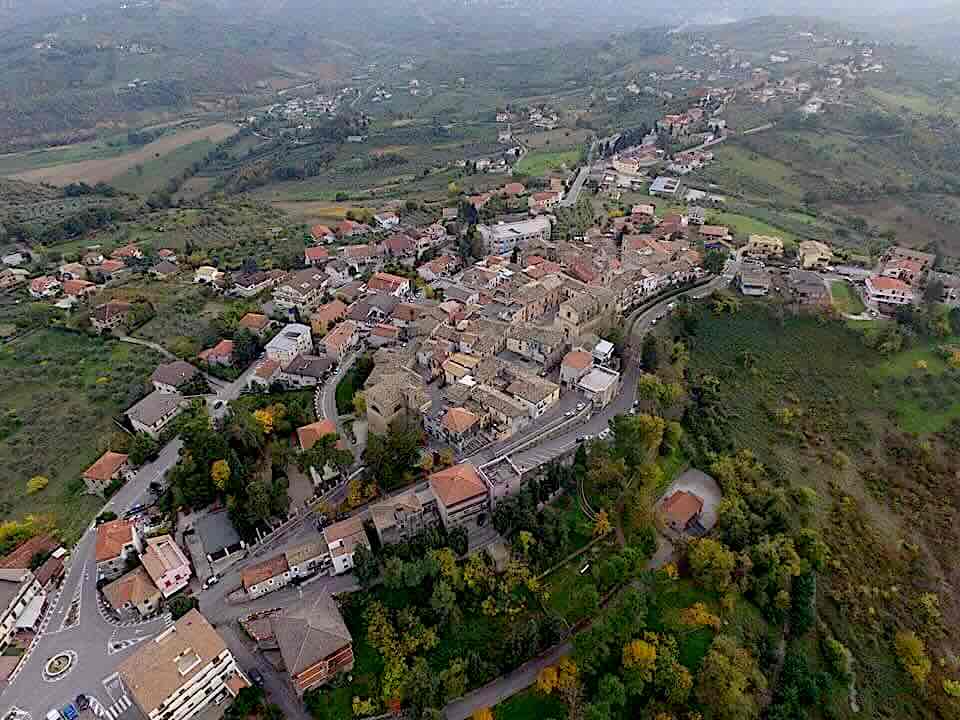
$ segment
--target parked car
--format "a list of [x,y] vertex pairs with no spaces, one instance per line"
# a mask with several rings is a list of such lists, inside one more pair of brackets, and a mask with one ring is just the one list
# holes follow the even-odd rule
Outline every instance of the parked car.
[[89,698],[83,694],[79,694],[75,699],[74,704],[80,712],[87,710],[90,706]]
[[202,588],[204,590],[216,584],[220,581],[219,575],[213,574],[204,581]]
[[264,683],[264,677],[260,671],[255,668],[251,668],[248,672],[251,681],[258,687],[263,687]]
[[605,429],[598,434],[598,438],[601,440],[606,440],[611,434],[611,432],[609,428]]
[[578,402],[578,403],[576,407],[576,411],[578,412],[582,411],[585,407],[585,404],[582,402]]
[[76,708],[73,704],[69,704],[63,708],[62,713],[63,717],[67,720],[77,720],[79,714]]

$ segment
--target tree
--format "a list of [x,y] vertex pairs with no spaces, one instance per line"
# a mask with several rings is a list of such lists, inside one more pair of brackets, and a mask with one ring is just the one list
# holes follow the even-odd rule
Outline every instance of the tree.
[[133,437],[128,450],[128,459],[133,466],[139,466],[156,457],[160,448],[158,441],[146,433],[139,432]]
[[610,422],[614,438],[614,450],[616,455],[623,458],[629,467],[636,468],[656,459],[661,445],[666,427],[666,423],[662,418],[649,414],[644,413],[636,415],[618,415]]
[[738,646],[735,639],[722,634],[715,637],[700,669],[696,691],[697,700],[705,706],[711,708],[714,716],[720,720],[752,720],[760,716],[760,694],[766,690],[767,683],[754,658],[747,650]]
[[475,711],[471,716],[472,720],[494,720],[492,712],[489,708],[482,708]]
[[655,335],[649,333],[644,339],[641,352],[641,361],[644,369],[649,373],[653,373],[657,370],[659,361],[659,354],[658,341]]
[[539,692],[549,695],[558,687],[558,669],[554,666],[547,666],[540,671],[537,676],[536,685]]
[[26,491],[29,496],[35,494],[46,488],[49,484],[49,479],[44,476],[37,475],[29,479],[26,485]]
[[598,514],[594,527],[593,533],[594,537],[602,537],[611,531],[612,527],[607,513],[605,510],[601,510]]
[[457,596],[450,584],[445,580],[440,580],[434,587],[430,600],[430,606],[440,624],[444,625],[453,617],[458,613]]
[[191,610],[198,607],[198,600],[194,597],[182,595],[176,595],[168,603],[168,609],[171,613],[171,617],[176,620],[187,614]]
[[226,460],[221,459],[214,462],[211,468],[211,478],[216,486],[220,491],[224,491],[230,478],[231,472],[230,466]]
[[234,346],[232,354],[233,362],[238,367],[246,367],[258,357],[260,350],[260,344],[258,338],[249,329],[242,328],[234,333]]
[[354,567],[354,573],[360,586],[365,589],[369,589],[380,575],[380,566],[378,560],[367,546],[361,543],[357,547],[353,557]]
[[901,631],[896,634],[895,641],[897,656],[904,668],[914,681],[918,687],[923,687],[932,668],[932,663],[926,653],[924,642],[912,631]]
[[714,275],[718,275],[723,272],[727,258],[727,254],[722,251],[714,249],[707,251],[704,257],[703,265],[706,270]]
[[352,401],[354,410],[354,414],[358,417],[365,417],[367,410],[367,406],[365,396],[362,392],[356,392],[353,397]]
[[694,578],[705,588],[712,591],[722,593],[730,588],[732,581],[732,574],[736,565],[736,558],[735,554],[718,541],[710,538],[702,538],[694,543],[689,555],[689,561]]

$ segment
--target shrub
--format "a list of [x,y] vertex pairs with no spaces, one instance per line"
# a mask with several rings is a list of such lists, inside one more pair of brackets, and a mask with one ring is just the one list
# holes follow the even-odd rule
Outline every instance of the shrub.
[[47,477],[38,475],[33,477],[27,482],[26,489],[27,494],[30,495],[36,494],[46,488],[49,484],[49,480]]

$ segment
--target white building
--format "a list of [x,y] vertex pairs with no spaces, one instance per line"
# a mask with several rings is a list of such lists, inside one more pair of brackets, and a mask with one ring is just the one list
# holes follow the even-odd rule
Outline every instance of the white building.
[[0,626],[0,651],[8,646],[16,633],[21,620],[37,606],[41,607],[46,598],[42,590],[39,582],[30,570],[22,570],[19,580],[0,578]]
[[915,294],[911,287],[904,281],[894,278],[882,276],[871,276],[866,279],[865,285],[868,298],[872,303],[892,305],[909,305],[915,301]]
[[354,567],[354,555],[358,547],[362,545],[369,548],[369,544],[363,524],[363,516],[355,516],[326,527],[323,531],[324,539],[328,546],[332,565],[331,574],[339,575],[349,571]]
[[477,228],[484,242],[486,253],[491,254],[502,255],[510,253],[516,247],[524,247],[532,242],[540,242],[548,240],[551,234],[551,222],[545,217],[541,216],[527,220],[510,223],[500,223],[494,226],[480,225]]
[[187,586],[192,575],[191,566],[185,555],[169,534],[146,539],[146,548],[141,557],[141,562],[156,586],[164,597],[168,598]]
[[268,358],[277,362],[282,366],[286,366],[296,357],[301,354],[308,355],[313,353],[313,343],[311,330],[309,326],[301,324],[288,324],[267,344],[265,350]]
[[129,696],[149,720],[189,720],[199,714],[212,703],[218,704],[235,696],[249,684],[222,638],[203,616],[195,608],[153,639],[142,643],[136,653],[120,664],[118,674]]

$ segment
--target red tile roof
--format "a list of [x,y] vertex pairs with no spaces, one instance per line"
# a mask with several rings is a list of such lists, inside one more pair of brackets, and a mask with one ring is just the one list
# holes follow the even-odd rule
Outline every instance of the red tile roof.
[[328,250],[322,247],[311,247],[305,249],[305,259],[310,262],[324,260],[330,257],[330,254]]
[[474,465],[467,463],[463,463],[429,475],[429,480],[434,491],[440,501],[448,508],[458,505],[466,501],[487,494],[487,488]]
[[298,439],[301,449],[306,450],[310,449],[324,436],[337,433],[336,427],[333,421],[328,419],[324,419],[317,422],[298,428],[297,433]]
[[103,524],[97,527],[97,536],[95,556],[97,562],[114,559],[120,555],[124,546],[132,541],[134,524],[132,520],[118,519]]
[[128,460],[128,455],[108,451],[103,455],[83,473],[83,477],[93,480],[100,481],[109,481]]
[[580,370],[588,368],[592,365],[592,356],[590,353],[583,351],[573,351],[566,354],[562,361],[562,365],[568,367]]
[[662,511],[669,521],[683,528],[703,510],[703,500],[690,492],[681,490],[672,494],[663,504]]

